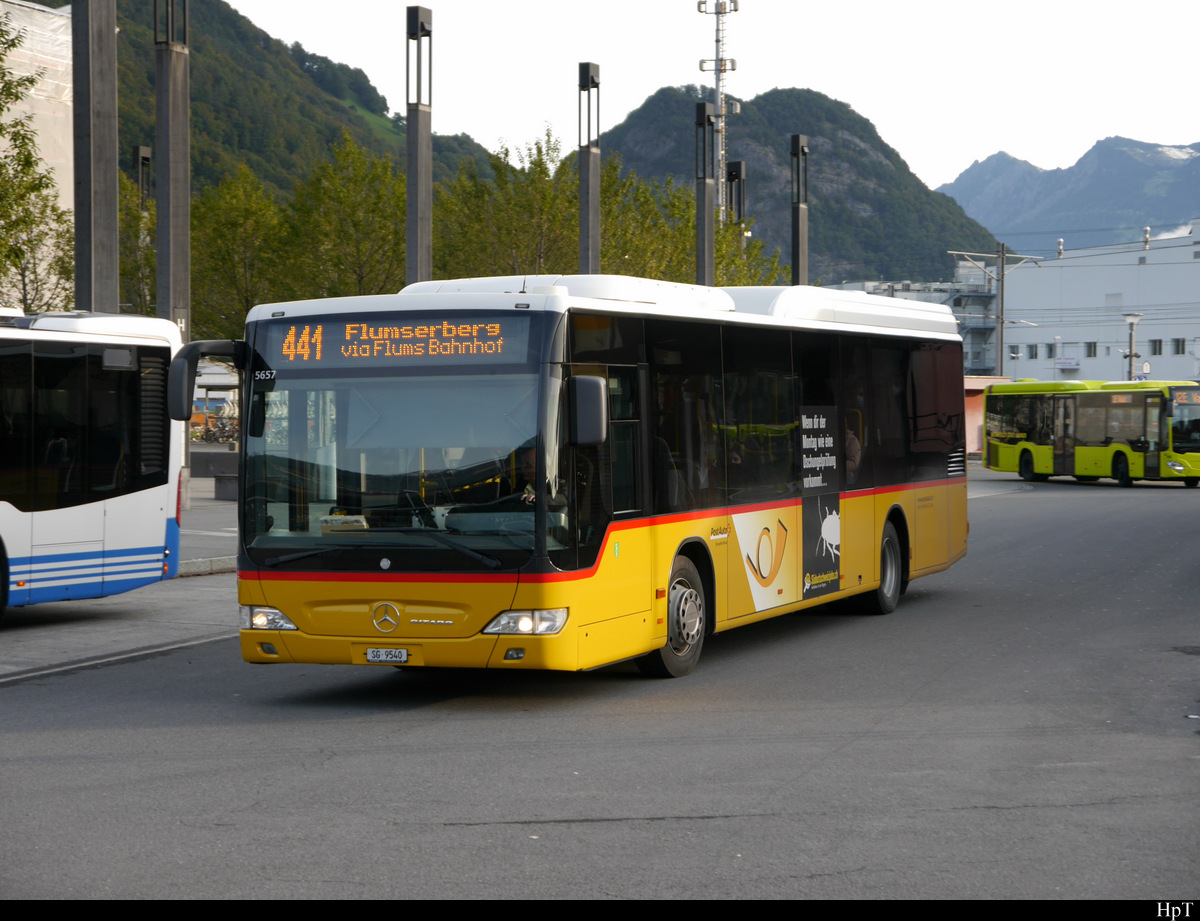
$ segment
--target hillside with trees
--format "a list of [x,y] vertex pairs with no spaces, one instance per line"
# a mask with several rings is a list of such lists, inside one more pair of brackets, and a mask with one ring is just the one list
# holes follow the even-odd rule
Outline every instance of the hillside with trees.
[[[192,287],[196,336],[235,336],[247,309],[258,302],[396,291],[404,284],[404,123],[360,70],[276,41],[220,0],[192,0],[191,49],[193,202]],[[948,198],[926,189],[868,123],[846,105],[807,90],[775,90],[746,103],[730,123],[729,157],[748,162],[751,239],[730,223],[716,230],[717,284],[767,284],[787,281],[777,250],[787,251],[789,222],[788,135],[807,132],[810,144],[812,280],[828,282],[879,276],[917,280],[950,276],[953,268],[946,249],[990,249],[995,242]],[[435,138],[434,270],[436,276],[573,272],[578,268],[576,160],[551,136],[491,154],[463,135]],[[704,89],[663,88],[603,138],[602,272],[694,281],[693,113]],[[154,58],[152,4],[118,0],[120,145],[124,162],[132,145],[154,145]],[[154,200],[145,208],[126,176],[121,195],[121,300],[125,310],[155,312]]]
[[[378,294],[398,291],[405,282],[405,183],[389,159],[371,154],[346,135],[334,148],[332,161],[318,165],[287,200],[274,197],[246,167],[198,197],[193,208],[192,292],[196,336],[221,338],[237,336],[249,308],[258,303],[292,299]],[[574,273],[578,266],[577,177],[573,162],[562,160],[557,142],[548,136],[520,150],[493,154],[486,173],[472,160],[464,160],[455,178],[437,188],[434,215],[434,273],[439,278],[490,275]],[[608,162],[602,177],[602,231],[605,241],[602,271],[684,281],[694,280],[694,209],[691,189],[621,175],[618,159]],[[768,284],[779,278],[778,261],[756,240],[743,249],[735,228],[727,225],[716,236],[718,284]],[[143,246],[143,256],[130,258],[129,265],[153,265]],[[135,193],[129,185],[126,205],[136,213]]]
[[[190,27],[189,44],[193,188],[198,192],[232,175],[243,164],[272,191],[287,194],[319,162],[326,161],[345,132],[366,151],[403,160],[405,139],[403,120],[388,116],[388,102],[361,71],[274,39],[222,0],[192,0],[189,7]],[[118,48],[119,155],[125,168],[133,145],[155,146],[155,109],[154,4],[140,0],[117,0]],[[481,165],[488,161],[485,149],[466,136],[434,137],[435,180],[452,179],[462,156],[474,157]]]
[[[753,235],[786,255],[790,250],[790,135],[806,134],[809,148],[810,280],[834,284],[846,279],[934,280],[951,278],[955,266],[947,250],[992,251],[996,241],[951,198],[928,189],[880,137],[872,124],[844,103],[807,89],[774,89],[741,104],[741,113],[728,118],[727,158],[747,163],[747,212],[754,220]],[[694,176],[694,103],[711,98],[711,89],[686,86],[660,89],[617,126],[602,135],[603,151],[619,153],[627,170],[660,180],[670,176],[689,184]]]

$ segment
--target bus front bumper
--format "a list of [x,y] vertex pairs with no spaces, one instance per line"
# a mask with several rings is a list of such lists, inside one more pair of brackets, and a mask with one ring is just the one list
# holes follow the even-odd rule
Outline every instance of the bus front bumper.
[[580,668],[577,636],[569,627],[560,634],[551,636],[483,635],[458,639],[343,637],[315,636],[298,631],[247,629],[240,630],[241,651],[245,661],[253,663],[295,663],[377,665],[425,667],[494,668],[525,668],[575,671]]

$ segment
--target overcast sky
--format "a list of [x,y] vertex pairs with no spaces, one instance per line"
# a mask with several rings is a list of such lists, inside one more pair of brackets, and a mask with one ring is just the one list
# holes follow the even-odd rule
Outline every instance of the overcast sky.
[[[1200,7],[1187,2],[1105,6],[1081,0],[1012,0],[998,5],[946,0],[852,0],[838,4],[785,0],[740,0],[740,11],[726,15],[726,56],[737,61],[726,90],[744,100],[776,87],[809,87],[848,104],[874,123],[881,136],[932,189],[951,181],[974,161],[1002,150],[1047,169],[1070,166],[1100,138],[1116,135],[1172,146],[1200,142],[1196,85]],[[548,126],[567,148],[577,144],[577,64],[588,60],[600,65],[602,130],[614,126],[661,86],[713,82],[698,66],[701,58],[713,58],[715,17],[698,13],[696,0],[636,0],[624,3],[568,0],[425,0],[433,15],[433,129],[436,134],[468,134],[489,149],[522,146],[543,135]],[[394,0],[230,0],[232,5],[275,38],[364,70],[394,110],[405,110],[405,4]],[[804,125],[785,125],[784,133],[804,133]]]

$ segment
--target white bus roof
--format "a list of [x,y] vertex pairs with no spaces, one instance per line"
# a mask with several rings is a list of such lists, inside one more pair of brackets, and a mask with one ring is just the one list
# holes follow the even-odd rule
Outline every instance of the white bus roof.
[[568,296],[574,299],[585,298],[601,301],[611,301],[623,306],[632,305],[656,306],[662,308],[686,309],[692,312],[731,312],[735,310],[734,302],[718,288],[646,279],[629,276],[599,275],[540,275],[475,278],[422,282],[406,286],[401,294],[456,293],[497,293]]
[[0,314],[0,330],[41,331],[67,334],[84,337],[97,335],[148,338],[153,338],[168,342],[174,351],[182,344],[178,326],[169,320],[138,315],[80,311],[30,314],[26,315],[18,311],[15,315],[10,313]]
[[250,313],[248,320],[266,319],[272,312],[302,315],[336,312],[417,309],[417,298],[429,309],[433,295],[448,307],[457,308],[474,305],[469,296],[506,295],[530,300],[529,306],[561,310],[567,307],[587,311],[731,320],[763,325],[896,335],[908,333],[934,338],[959,340],[957,325],[950,309],[943,305],[807,286],[733,287],[717,288],[613,275],[521,275],[419,282],[407,286],[397,295],[328,299],[259,306]]
[[891,331],[908,330],[958,337],[957,324],[951,311],[944,305],[905,299],[884,297],[851,291],[838,291],[811,286],[765,286],[761,287],[732,287],[722,288],[734,299],[738,313],[755,314],[783,319],[790,325],[826,325],[843,327],[848,325],[881,328]]

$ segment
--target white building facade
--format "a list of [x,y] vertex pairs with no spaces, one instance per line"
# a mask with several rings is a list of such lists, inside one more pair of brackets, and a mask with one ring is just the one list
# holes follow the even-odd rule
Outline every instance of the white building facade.
[[1136,378],[1162,380],[1200,380],[1200,219],[1196,219],[1178,235],[1134,243],[1065,251],[1060,256],[1010,268],[1005,280],[1003,374],[1011,378],[1127,380],[1130,372],[1129,350],[1131,322],[1134,334],[1133,372]]
[[23,102],[13,108],[15,116],[32,115],[40,156],[51,168],[55,178],[60,206],[70,211],[74,206],[74,195],[72,45],[70,7],[53,9],[23,0],[0,0],[0,15],[8,15],[14,28],[23,35],[22,44],[4,63],[18,75],[40,73],[40,80]]
[[[1131,320],[1134,324],[1133,377],[1145,380],[1200,380],[1200,218],[1171,236],[1100,247],[1063,251],[1055,258],[1008,265],[1002,308],[995,276],[996,257],[958,262],[954,283],[860,282],[835,286],[875,294],[947,304],[956,316],[964,342],[965,374],[1053,380],[1124,380],[1130,376],[1129,348]],[[1004,316],[1002,341],[998,331],[1000,310]],[[997,349],[1004,355],[998,364]]]

